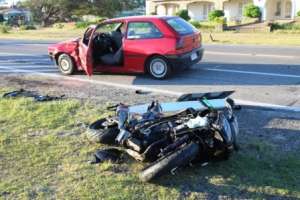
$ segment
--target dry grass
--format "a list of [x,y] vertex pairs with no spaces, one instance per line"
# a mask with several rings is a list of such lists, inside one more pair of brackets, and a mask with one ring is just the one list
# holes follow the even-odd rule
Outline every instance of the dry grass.
[[[210,36],[209,38],[210,33],[204,30],[203,35],[204,43],[209,44],[213,43],[236,44],[244,44],[267,45],[281,45],[300,46],[300,31],[276,31],[272,33],[248,33],[226,32],[213,32],[212,35],[215,41],[211,41]],[[81,37],[84,32],[84,29],[78,29],[73,26],[66,26],[66,25],[62,28],[43,28],[36,30],[12,30],[8,33],[0,33],[0,39],[15,39],[38,40],[64,40],[71,39],[77,37]]]
[[226,32],[214,32],[212,33],[213,39],[216,41],[211,41],[210,36],[209,38],[210,33],[204,32],[203,35],[204,43],[214,43],[219,44],[217,43],[232,44],[243,44],[264,45],[268,45],[289,46],[299,46],[300,44],[300,33],[282,32],[276,31],[278,32],[268,33],[248,33]]

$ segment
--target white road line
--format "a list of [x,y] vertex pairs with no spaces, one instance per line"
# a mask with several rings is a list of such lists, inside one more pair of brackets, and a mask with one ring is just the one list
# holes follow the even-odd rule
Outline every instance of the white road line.
[[28,53],[15,53],[11,52],[13,53],[7,52],[0,52],[0,56],[25,56],[38,57],[45,56],[45,54],[36,55],[35,53],[30,54]]
[[58,71],[58,69],[53,66],[49,65],[29,65],[7,66],[0,65],[0,69],[5,69],[16,70],[20,70],[37,71],[43,70],[52,71],[50,70],[54,71]]
[[270,76],[281,77],[296,78],[300,78],[300,75],[285,74],[269,73],[262,72],[246,71],[236,70],[224,69],[208,68],[203,68],[203,70],[210,71],[227,72],[232,73],[249,74],[255,75]]
[[248,53],[244,53],[230,52],[226,52],[210,51],[205,51],[205,54],[217,55],[234,56],[247,56],[254,57],[252,56],[259,57],[264,57],[277,58],[290,59],[294,59],[298,57],[294,56],[284,55],[268,54],[264,54]]
[[[98,84],[108,86],[126,89],[135,90],[141,90],[146,91],[168,95],[176,96],[177,97],[182,95],[185,93],[166,90],[144,87],[114,83],[103,81],[93,80],[89,78],[85,79],[82,78],[72,77],[63,76],[59,74],[50,74],[38,72],[34,72],[29,70],[24,70],[7,68],[7,69],[12,71],[13,72],[32,72],[41,76],[51,77],[55,78],[62,79],[77,81],[86,82],[94,84]],[[277,110],[300,112],[300,107],[286,106],[272,104],[257,102],[248,101],[237,99],[235,99],[236,103],[241,105],[252,106],[262,107]]]

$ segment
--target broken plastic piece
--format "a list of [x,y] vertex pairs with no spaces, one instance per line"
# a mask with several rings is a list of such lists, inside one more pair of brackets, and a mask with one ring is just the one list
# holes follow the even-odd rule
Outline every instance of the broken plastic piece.
[[107,161],[114,162],[118,162],[120,159],[122,153],[123,152],[118,149],[114,148],[109,148],[107,149],[97,150],[95,154],[94,155],[94,160],[90,162],[92,163],[90,164],[94,164],[101,163]]

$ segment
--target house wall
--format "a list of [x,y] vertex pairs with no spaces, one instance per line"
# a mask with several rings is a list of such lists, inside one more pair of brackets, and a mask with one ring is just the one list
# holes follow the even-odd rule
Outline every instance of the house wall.
[[224,3],[223,8],[225,16],[229,21],[232,21],[241,20],[243,16],[243,9],[247,4],[253,2],[250,0],[233,0],[225,2]]
[[214,2],[193,2],[195,3],[190,3],[187,8],[189,12],[189,15],[193,21],[194,20],[201,21],[209,19],[208,18],[208,14],[213,10],[214,10],[215,5]]
[[[262,20],[287,19],[294,19],[300,9],[300,0],[152,0],[146,0],[146,12],[148,15],[152,13],[156,13],[160,15],[173,15],[180,9],[187,9],[192,19],[199,20],[207,20],[207,13],[212,9],[224,10],[225,16],[228,20],[233,21],[242,19],[242,11],[241,7],[243,7],[247,4],[252,2],[259,7],[262,13]],[[275,16],[276,8],[276,1],[282,1],[282,16]],[[286,4],[287,1],[291,1],[291,8],[290,12],[292,17],[287,17]]]

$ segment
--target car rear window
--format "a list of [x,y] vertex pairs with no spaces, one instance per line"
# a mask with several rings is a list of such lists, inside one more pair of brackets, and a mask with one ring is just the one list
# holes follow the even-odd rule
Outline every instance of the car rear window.
[[181,35],[185,35],[195,33],[197,30],[194,26],[184,20],[184,19],[178,17],[176,18],[172,18],[166,19],[167,24],[169,24],[175,31]]

